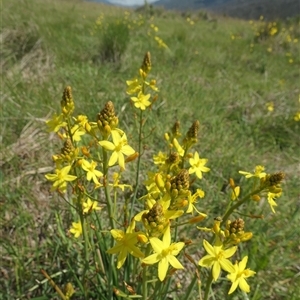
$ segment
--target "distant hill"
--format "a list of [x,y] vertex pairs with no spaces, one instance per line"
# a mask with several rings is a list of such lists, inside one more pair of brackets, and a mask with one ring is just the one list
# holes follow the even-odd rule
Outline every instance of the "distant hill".
[[[252,19],[257,20],[262,14],[266,20],[283,19],[300,15],[300,0],[160,0],[151,4],[155,7],[162,7],[166,9],[185,11],[193,11],[199,9],[210,11],[215,13],[242,19]],[[89,1],[100,2],[112,5],[114,5],[107,0],[91,0]]]
[[167,9],[186,10],[204,9],[236,18],[247,19],[258,19],[262,14],[265,19],[283,19],[300,15],[300,0],[184,0],[186,1],[178,0],[159,0],[152,5],[157,6],[161,6]]

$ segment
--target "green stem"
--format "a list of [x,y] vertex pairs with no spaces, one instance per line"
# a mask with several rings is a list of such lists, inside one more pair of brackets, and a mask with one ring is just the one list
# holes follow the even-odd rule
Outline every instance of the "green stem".
[[221,226],[225,224],[227,220],[234,210],[236,209],[243,204],[252,196],[256,194],[257,194],[263,190],[260,188],[246,195],[245,197],[238,201],[233,205],[229,208],[222,218]]
[[191,294],[194,289],[194,286],[197,280],[197,277],[196,274],[190,283],[186,292],[185,293],[185,297],[186,299],[190,299]]
[[[142,279],[142,300],[147,300],[148,298],[147,280],[147,266],[144,266],[143,270]],[[150,244],[148,244],[145,252],[145,256],[146,258],[149,254],[151,250],[151,248]]]
[[[112,229],[116,228],[115,219],[113,208],[113,204],[110,195],[108,181],[107,183],[108,177],[108,160],[107,151],[103,148],[102,147],[103,163],[103,167],[104,185],[104,189],[107,207],[111,229]],[[114,282],[113,277],[114,256],[112,254],[110,257],[110,266],[108,269],[108,299],[113,299],[113,291],[114,285],[113,287]],[[113,247],[114,241],[111,237],[110,243],[110,247]]]
[[207,300],[208,299],[211,286],[213,280],[212,271],[212,269],[209,276],[209,277],[207,281],[205,291],[204,300]]
[[140,114],[139,123],[139,127],[138,146],[138,151],[139,155],[137,161],[136,177],[135,182],[136,182],[134,190],[134,194],[131,206],[130,216],[130,220],[131,219],[133,215],[133,211],[135,204],[137,196],[139,185],[139,177],[141,160],[142,142],[142,131],[143,123],[142,125],[143,117],[143,112],[141,109]]
[[[105,180],[104,183],[104,189],[107,207],[109,216],[109,220],[111,228],[112,229],[116,228],[115,219],[113,208],[113,204],[110,195],[109,186],[107,181],[108,179],[108,162],[107,151],[103,148],[102,147],[103,161],[103,175]],[[113,239],[112,242],[111,246],[113,246]]]

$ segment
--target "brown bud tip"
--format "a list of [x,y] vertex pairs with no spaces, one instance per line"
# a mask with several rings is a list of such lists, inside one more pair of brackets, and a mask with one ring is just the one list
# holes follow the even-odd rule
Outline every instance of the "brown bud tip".
[[270,175],[269,180],[271,186],[277,185],[278,184],[284,179],[285,175],[283,172],[277,172],[279,173],[272,174]]
[[188,170],[184,169],[182,169],[177,175],[175,178],[172,178],[171,183],[173,189],[177,189],[179,191],[183,189],[184,190],[188,189],[189,187],[189,174]]
[[67,86],[64,90],[62,100],[67,103],[68,102],[72,99],[72,91],[70,86]]
[[141,68],[145,73],[148,73],[151,69],[151,59],[150,52],[146,52]]
[[178,121],[176,121],[173,126],[172,129],[172,133],[174,136],[175,137],[179,137],[180,135],[180,122]]

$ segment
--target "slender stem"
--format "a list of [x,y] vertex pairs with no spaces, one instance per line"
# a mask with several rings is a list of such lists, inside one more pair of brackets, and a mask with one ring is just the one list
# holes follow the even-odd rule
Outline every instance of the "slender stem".
[[59,295],[60,296],[62,300],[66,300],[67,299],[61,290],[55,283],[45,270],[41,269],[40,271],[49,282]]
[[244,203],[252,196],[256,194],[257,194],[262,191],[262,189],[258,189],[248,194],[243,198],[235,203],[234,205],[230,207],[222,218],[221,226],[225,224],[227,220],[234,210],[236,209]]
[[142,142],[142,133],[143,123],[142,125],[143,119],[143,111],[141,110],[140,109],[139,126],[138,145],[138,151],[139,155],[137,161],[136,177],[135,182],[136,182],[134,190],[134,195],[132,201],[130,215],[130,220],[133,215],[133,209],[136,201],[139,185],[139,177],[141,160]]
[[190,283],[186,292],[185,293],[185,297],[186,299],[190,299],[190,296],[193,290],[194,290],[194,286],[196,282],[197,278],[196,274]]
[[[103,161],[103,167],[104,185],[104,189],[106,201],[109,217],[109,219],[110,225],[112,229],[116,227],[115,225],[115,221],[113,209],[113,204],[110,196],[109,187],[107,180],[108,176],[108,162],[107,151],[103,148],[102,147]],[[113,239],[112,242],[111,247],[113,244]]]
[[[112,229],[116,228],[115,223],[115,218],[113,210],[113,204],[110,196],[109,187],[107,180],[108,170],[108,162],[107,151],[103,148],[102,147],[103,163],[103,167],[104,185],[104,189],[107,207],[109,218],[110,225]],[[113,254],[110,257],[110,265],[108,269],[108,299],[113,299],[113,286],[114,282],[113,278],[114,258]],[[110,243],[110,247],[112,247],[114,243],[113,239],[111,237]]]
[[[148,298],[147,280],[147,266],[144,266],[143,270],[142,279],[142,300],[147,300]],[[151,248],[150,244],[148,244],[145,252],[145,256],[146,258],[149,254],[151,250]]]
[[213,280],[212,271],[211,269],[211,271],[207,281],[205,291],[204,300],[207,300],[208,299],[211,286]]

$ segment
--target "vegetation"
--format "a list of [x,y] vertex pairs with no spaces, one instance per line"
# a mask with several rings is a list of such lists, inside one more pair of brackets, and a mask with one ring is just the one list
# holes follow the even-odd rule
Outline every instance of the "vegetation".
[[[94,253],[87,259],[82,241],[75,218],[80,209],[69,209],[73,200],[51,191],[52,183],[47,182],[45,175],[54,174],[52,155],[60,152],[62,141],[47,132],[45,121],[60,113],[61,95],[65,89],[64,100],[74,98],[76,116],[84,113],[90,121],[97,122],[97,116],[109,100],[113,101],[120,127],[124,130],[133,149],[141,148],[140,170],[153,168],[152,157],[166,146],[164,136],[173,126],[175,121],[180,121],[183,137],[195,120],[200,122],[198,142],[193,149],[208,160],[206,166],[210,169],[193,188],[193,193],[200,187],[205,193],[204,198],[198,199],[197,209],[208,215],[198,226],[212,228],[218,217],[224,217],[226,205],[232,202],[232,192],[237,195],[236,187],[241,185],[241,195],[251,190],[248,180],[239,171],[252,171],[257,166],[264,165],[268,174],[285,173],[282,195],[271,208],[266,198],[262,197],[241,210],[244,215],[234,214],[235,219],[242,217],[254,237],[239,246],[239,259],[248,256],[248,267],[256,272],[255,276],[246,279],[251,287],[249,299],[298,299],[300,295],[297,278],[300,261],[298,253],[299,195],[299,129],[300,111],[298,78],[299,74],[299,23],[295,20],[268,23],[262,19],[251,22],[211,17],[198,12],[184,17],[174,12],[145,10],[140,12],[128,11],[99,4],[70,1],[5,1],[3,3],[3,14],[1,56],[2,107],[1,124],[1,258],[0,299],[58,299],[57,291],[69,283],[66,291],[76,290],[72,299],[101,299],[97,292],[100,288],[94,281],[105,277],[102,272],[113,266],[108,263],[104,269],[94,262],[87,273],[87,262],[102,251],[96,237],[90,240],[95,243]],[[211,235],[192,226],[180,226],[176,242],[185,242],[187,251],[177,257],[187,270],[179,270],[172,277],[170,297],[177,299],[183,298],[189,283],[195,276],[195,266],[188,262],[195,261],[201,275],[198,284],[204,291],[207,268],[199,268],[198,261],[206,255],[202,244],[204,239],[210,241]],[[159,90],[158,97],[147,114],[147,123],[142,141],[138,137],[139,115],[132,105],[138,101],[126,93],[126,81],[134,77],[146,51],[150,51],[152,58],[151,73]],[[121,200],[138,199],[147,193],[143,183],[147,175],[144,171],[140,173],[140,185],[136,185],[136,156],[122,174],[122,183],[133,186],[135,193],[126,190]],[[224,299],[230,288],[229,280],[219,280],[212,285],[215,299]],[[124,286],[122,277],[117,286],[120,292],[130,291],[130,286],[137,290],[136,281],[125,280],[129,286]],[[245,295],[237,290],[227,299],[244,299]],[[191,293],[191,299],[199,299],[199,292],[196,287]],[[97,226],[101,212],[95,212],[93,225]],[[108,238],[111,225],[100,232]],[[88,210],[80,215],[83,218],[92,211]],[[121,229],[126,219],[117,222]],[[72,98],[69,92],[66,86],[72,86]],[[108,225],[109,217],[100,224]],[[55,290],[49,274],[57,286]],[[95,271],[99,271],[95,277],[90,277]],[[120,199],[119,212],[123,209]],[[80,281],[86,275],[88,280]],[[100,206],[104,208],[101,197]],[[137,204],[135,212],[141,207]]]

